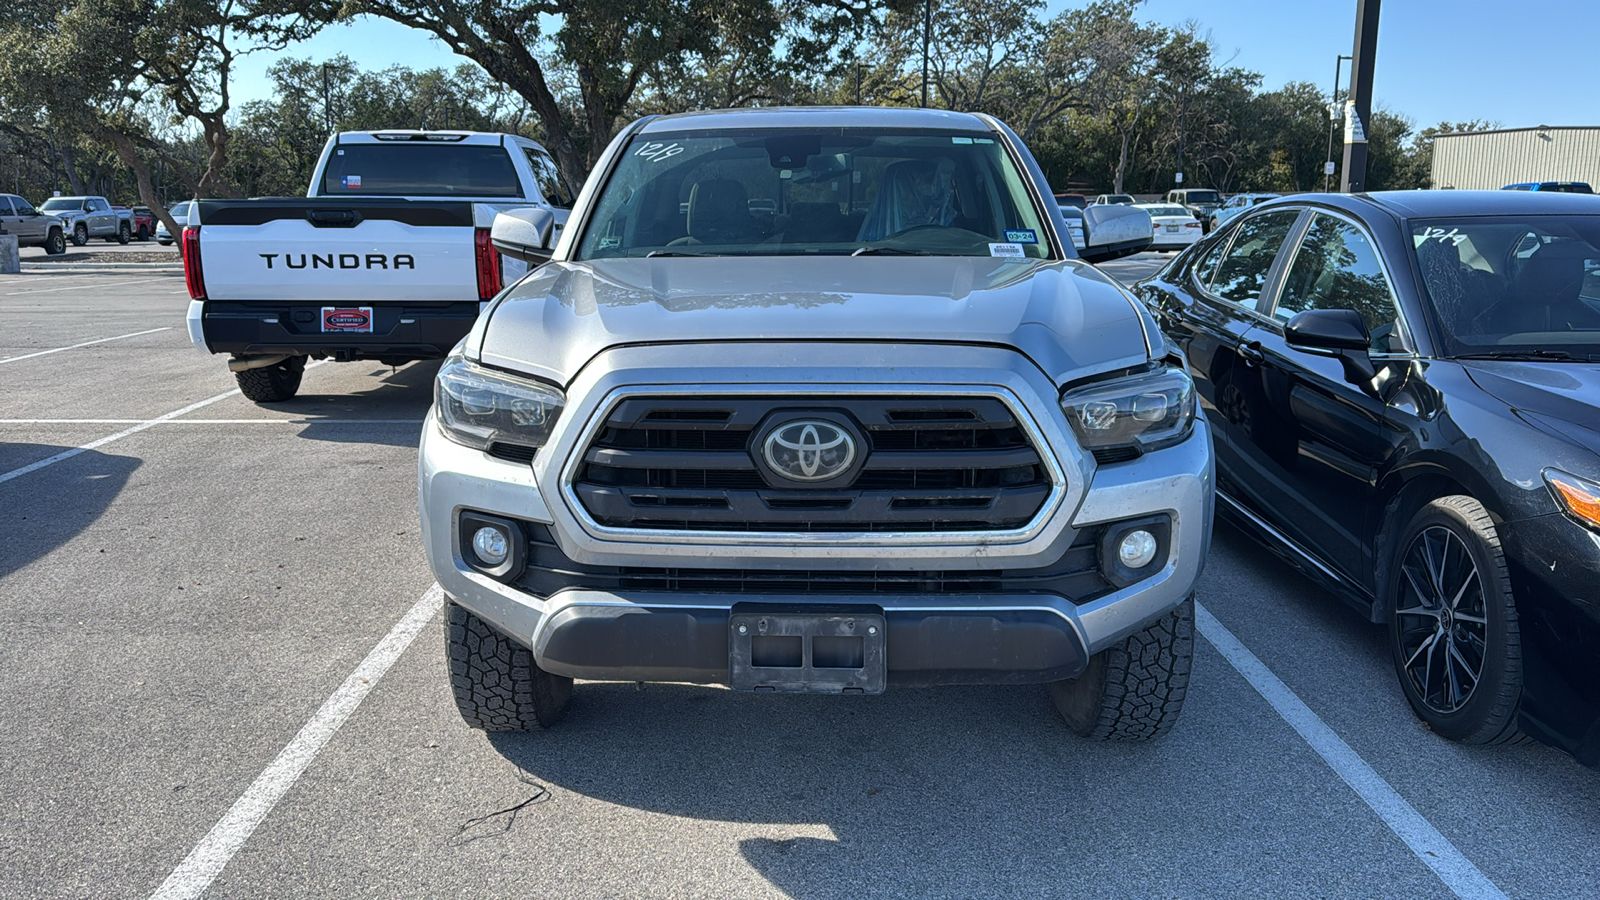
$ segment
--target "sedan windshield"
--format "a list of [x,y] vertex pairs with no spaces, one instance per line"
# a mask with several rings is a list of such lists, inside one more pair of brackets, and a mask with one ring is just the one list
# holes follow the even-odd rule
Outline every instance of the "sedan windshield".
[[1452,356],[1573,358],[1585,360],[1600,354],[1600,215],[1572,216],[1489,217],[1411,222],[1412,237],[1417,263]]
[[992,133],[831,128],[803,130],[723,130],[642,135],[633,139],[603,187],[578,248],[578,258],[743,255],[919,255],[1051,258],[1048,234],[1022,174]]
[[82,199],[52,198],[46,201],[41,208],[47,212],[78,210],[83,210],[86,201]]

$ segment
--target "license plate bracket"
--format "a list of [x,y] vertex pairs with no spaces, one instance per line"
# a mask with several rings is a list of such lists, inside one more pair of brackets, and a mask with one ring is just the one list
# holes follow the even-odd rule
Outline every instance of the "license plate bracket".
[[373,307],[363,306],[361,307],[321,307],[321,332],[326,333],[371,333],[373,329]]
[[884,692],[886,681],[886,622],[881,613],[850,611],[831,612],[739,611],[729,616],[730,686],[733,690],[759,692],[840,693],[878,694]]

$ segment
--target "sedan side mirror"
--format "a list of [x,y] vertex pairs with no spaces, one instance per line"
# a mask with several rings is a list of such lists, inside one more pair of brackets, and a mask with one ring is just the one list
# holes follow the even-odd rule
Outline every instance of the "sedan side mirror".
[[1144,210],[1128,206],[1112,204],[1096,204],[1083,209],[1084,248],[1078,252],[1079,257],[1090,263],[1099,263],[1128,256],[1146,249],[1153,241],[1154,231],[1150,215]]
[[1373,380],[1377,373],[1368,353],[1371,343],[1370,335],[1360,314],[1352,309],[1313,309],[1298,313],[1285,325],[1285,339],[1290,347],[1312,354],[1338,358],[1343,366],[1346,380],[1370,394],[1374,393]]
[[508,256],[531,263],[543,263],[552,257],[552,236],[556,222],[555,216],[550,210],[537,207],[524,207],[501,212],[493,220],[490,231],[491,242],[496,249]]

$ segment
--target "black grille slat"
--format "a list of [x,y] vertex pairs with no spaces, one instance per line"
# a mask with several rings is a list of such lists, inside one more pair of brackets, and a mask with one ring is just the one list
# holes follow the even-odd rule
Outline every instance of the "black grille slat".
[[[1048,472],[1034,446],[1007,406],[996,398],[801,397],[708,399],[632,398],[619,402],[587,448],[574,485],[580,501],[599,524],[616,527],[749,532],[1002,531],[1023,526],[1037,513],[1052,489]],[[781,485],[764,476],[753,455],[756,430],[775,413],[841,413],[862,426],[865,460],[849,484],[817,488]]]

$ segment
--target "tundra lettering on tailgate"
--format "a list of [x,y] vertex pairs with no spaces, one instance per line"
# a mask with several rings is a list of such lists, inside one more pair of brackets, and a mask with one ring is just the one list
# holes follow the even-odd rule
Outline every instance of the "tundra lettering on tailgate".
[[267,269],[273,269],[275,260],[282,259],[288,269],[322,268],[355,269],[382,269],[387,270],[416,269],[414,257],[409,254],[396,254],[392,256],[381,254],[290,254],[260,253],[260,257],[265,260]]

